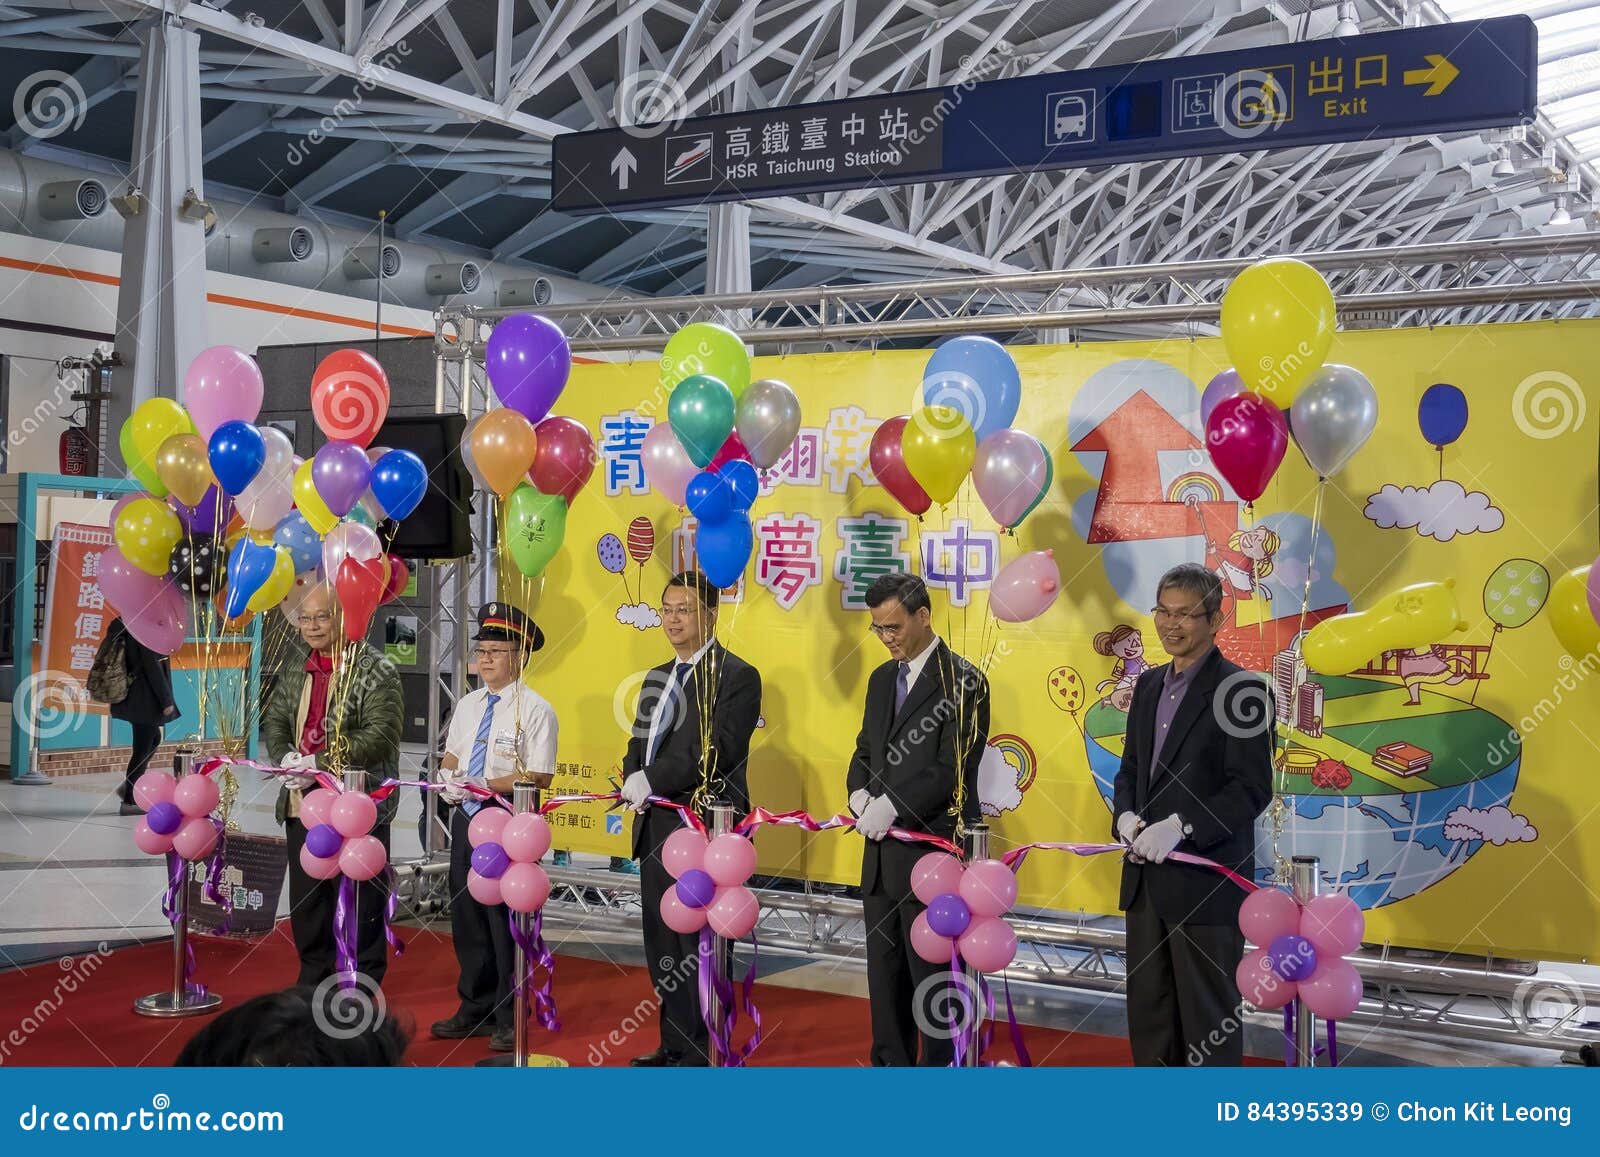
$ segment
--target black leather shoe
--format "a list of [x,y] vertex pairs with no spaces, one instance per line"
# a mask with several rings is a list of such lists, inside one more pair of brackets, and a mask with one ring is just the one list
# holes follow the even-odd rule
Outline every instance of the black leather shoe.
[[629,1063],[631,1067],[675,1067],[679,1065],[681,1058],[675,1054],[659,1048],[648,1054],[632,1058]]
[[459,1012],[449,1018],[434,1023],[430,1030],[432,1037],[439,1039],[463,1039],[472,1037],[489,1036],[495,1031],[491,1021],[477,1019]]
[[513,1052],[515,1048],[515,1031],[514,1026],[504,1026],[495,1028],[490,1038],[489,1047],[491,1051],[503,1053]]
[[119,806],[119,816],[141,816],[146,814],[145,809],[141,807],[136,803],[130,802],[122,802]]

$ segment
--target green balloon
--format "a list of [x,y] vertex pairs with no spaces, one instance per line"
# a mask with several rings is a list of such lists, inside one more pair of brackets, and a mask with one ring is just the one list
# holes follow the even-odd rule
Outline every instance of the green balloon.
[[157,498],[164,498],[170,492],[156,472],[152,464],[140,460],[132,441],[132,419],[124,422],[119,434],[119,446],[122,459],[128,472],[148,493]]
[[690,459],[697,466],[703,469],[709,465],[733,430],[736,408],[733,393],[723,381],[705,374],[695,374],[678,383],[670,396],[668,415],[671,428]]
[[1040,442],[1046,465],[1046,476],[1044,484],[1036,497],[1011,528],[1014,535],[1016,529],[1040,504],[1049,493],[1053,484],[1053,459],[1048,450]]
[[377,530],[377,522],[369,512],[358,502],[345,516],[347,520],[359,523],[373,530]]
[[674,334],[665,346],[660,363],[660,382],[667,390],[694,375],[706,375],[723,382],[737,400],[751,383],[751,367],[748,353],[738,335],[724,326],[701,322],[687,325]]
[[506,507],[506,536],[514,563],[522,574],[530,578],[537,578],[562,546],[566,527],[567,501],[559,495],[545,495],[524,482],[511,494]]
[[1540,612],[1548,597],[1551,585],[1548,571],[1540,564],[1530,559],[1512,558],[1499,565],[1486,582],[1483,594],[1485,612],[1500,628],[1513,629],[1527,624]]

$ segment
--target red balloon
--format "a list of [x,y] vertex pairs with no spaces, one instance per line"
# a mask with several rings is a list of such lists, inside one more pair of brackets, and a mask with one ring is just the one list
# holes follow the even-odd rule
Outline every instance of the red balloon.
[[736,460],[742,460],[749,461],[749,452],[736,430],[731,432],[712,460],[707,469],[716,473],[723,465]]
[[1206,423],[1207,445],[1215,466],[1245,503],[1251,503],[1261,496],[1283,459],[1289,440],[1287,425],[1279,407],[1255,392],[1246,392],[1223,400],[1216,405]]
[[335,590],[342,610],[345,638],[351,641],[358,641],[366,635],[372,617],[385,590],[385,559],[379,558],[362,561],[347,556],[340,564],[335,583]]
[[878,481],[909,513],[920,516],[931,507],[931,498],[912,475],[904,462],[902,452],[902,435],[909,416],[897,416],[881,423],[877,428],[871,441],[869,453],[871,467]]
[[312,411],[319,428],[331,439],[353,442],[362,447],[369,446],[385,419],[390,401],[390,389],[385,372],[375,358],[360,349],[337,350],[322,360],[314,371],[310,397]]
[[387,555],[388,565],[388,580],[379,604],[386,604],[398,598],[409,580],[409,570],[404,561],[392,552]]
[[583,424],[569,417],[550,416],[536,424],[537,450],[527,477],[536,489],[545,495],[560,495],[570,505],[591,476],[595,461],[595,447],[590,433]]

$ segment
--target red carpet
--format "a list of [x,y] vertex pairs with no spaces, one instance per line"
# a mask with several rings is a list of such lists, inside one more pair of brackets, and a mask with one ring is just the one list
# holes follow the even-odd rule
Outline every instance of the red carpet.
[[[165,989],[170,982],[170,945],[158,944],[116,950],[92,970],[62,968],[54,961],[3,975],[5,1030],[16,1027],[24,1043],[5,1038],[4,1063],[12,1065],[154,1066],[172,1064],[184,1044],[209,1018],[166,1021],[138,1017],[130,1010],[134,997]],[[533,1030],[533,1049],[578,1065],[625,1064],[629,1057],[652,1050],[658,1040],[649,981],[643,969],[564,955],[558,961],[555,992],[563,1028],[559,1035]],[[750,1063],[774,1066],[848,1066],[866,1063],[870,1036],[866,1000],[761,983],[755,991],[766,1037]],[[392,962],[383,989],[391,1012],[414,1030],[407,1061],[422,1066],[469,1065],[489,1054],[486,1040],[439,1041],[428,1038],[427,1025],[454,1012],[456,967],[449,937],[403,928],[408,947],[404,957]],[[295,974],[295,958],[285,922],[274,936],[255,944],[197,938],[198,979],[225,997],[224,1009],[249,996],[283,987]],[[1130,1058],[1126,1040],[1028,1027],[1024,1039],[1036,1065],[1128,1065]],[[1007,1032],[1001,1022],[986,1060],[1014,1060]],[[75,991],[63,991],[62,980],[76,973]],[[749,1025],[741,1018],[736,1039],[741,1041]]]

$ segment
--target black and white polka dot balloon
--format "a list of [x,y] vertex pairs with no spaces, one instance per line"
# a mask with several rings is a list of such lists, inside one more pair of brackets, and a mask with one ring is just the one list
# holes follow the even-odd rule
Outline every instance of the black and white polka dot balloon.
[[221,580],[223,556],[213,535],[192,534],[179,541],[169,558],[168,575],[179,590],[187,597],[209,598]]

